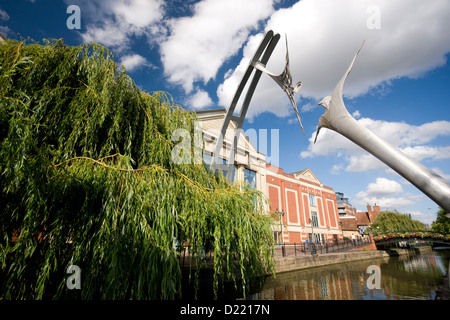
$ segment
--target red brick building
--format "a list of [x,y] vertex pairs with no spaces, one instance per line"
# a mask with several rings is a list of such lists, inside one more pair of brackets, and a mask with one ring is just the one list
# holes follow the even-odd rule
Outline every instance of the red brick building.
[[339,216],[335,192],[332,188],[324,185],[314,174],[310,169],[308,169],[290,174],[284,173],[283,169],[267,164],[266,167],[266,179],[267,193],[270,203],[270,212],[280,212],[275,216],[274,231],[274,236],[278,243],[303,243],[308,239],[309,243],[313,238],[315,242],[330,241],[336,239],[342,239],[342,231],[339,224]]

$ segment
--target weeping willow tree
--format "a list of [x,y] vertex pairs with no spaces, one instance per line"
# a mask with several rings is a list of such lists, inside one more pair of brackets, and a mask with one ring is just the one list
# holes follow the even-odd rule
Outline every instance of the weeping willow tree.
[[372,224],[372,231],[375,232],[385,233],[392,232],[418,231],[421,231],[426,229],[424,224],[417,220],[412,219],[410,215],[398,213],[399,212],[383,211],[376,218]]
[[[174,299],[182,297],[182,270],[177,244],[185,244],[197,268],[190,270],[190,279],[197,286],[200,268],[205,262],[204,248],[211,248],[214,259],[212,286],[216,295],[224,279],[231,279],[246,289],[250,278],[274,271],[272,252],[271,220],[263,211],[266,201],[262,194],[241,184],[229,184],[221,174],[212,174],[203,164],[175,164],[170,157],[176,143],[170,139],[174,129],[184,128],[193,134],[196,115],[176,106],[167,94],[160,92],[150,94],[140,91],[123,69],[118,69],[109,50],[94,43],[75,47],[66,46],[62,40],[51,40],[44,44],[10,41],[0,47],[0,233],[0,299],[76,298],[87,299]],[[81,275],[81,290],[69,290],[66,284],[68,266],[78,265]]]

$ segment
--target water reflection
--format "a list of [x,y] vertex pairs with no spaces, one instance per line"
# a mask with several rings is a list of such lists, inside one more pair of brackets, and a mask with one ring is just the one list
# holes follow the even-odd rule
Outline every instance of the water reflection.
[[[395,257],[361,261],[280,274],[275,278],[268,278],[259,293],[251,295],[248,299],[275,300],[392,300],[417,299],[432,300],[435,296],[435,291],[448,267],[448,250],[447,253],[432,252],[419,255]],[[381,269],[380,289],[368,289],[367,280],[372,275],[367,273],[367,268],[371,265],[376,265]]]

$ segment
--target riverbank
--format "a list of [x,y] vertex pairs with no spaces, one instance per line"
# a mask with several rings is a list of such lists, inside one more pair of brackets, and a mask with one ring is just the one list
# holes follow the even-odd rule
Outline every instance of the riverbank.
[[338,253],[331,253],[320,255],[309,255],[281,257],[277,257],[275,261],[275,270],[276,274],[293,271],[329,265],[369,259],[389,257],[394,256],[419,254],[423,252],[431,252],[433,248],[426,246],[425,247],[421,247],[406,249],[384,250],[353,251]]
[[436,291],[436,295],[435,300],[450,300],[450,287],[449,272],[447,271],[440,283],[437,290]]

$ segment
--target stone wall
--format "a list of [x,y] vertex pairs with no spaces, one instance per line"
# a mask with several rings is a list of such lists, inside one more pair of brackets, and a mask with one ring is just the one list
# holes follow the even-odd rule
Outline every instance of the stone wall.
[[386,251],[382,250],[358,251],[354,251],[341,253],[331,253],[320,255],[307,255],[303,256],[278,258],[275,262],[275,269],[277,274],[280,273],[316,267],[342,263],[376,258],[380,258],[408,254],[419,254],[423,251],[431,250],[431,247],[422,247],[424,248],[390,250]]

